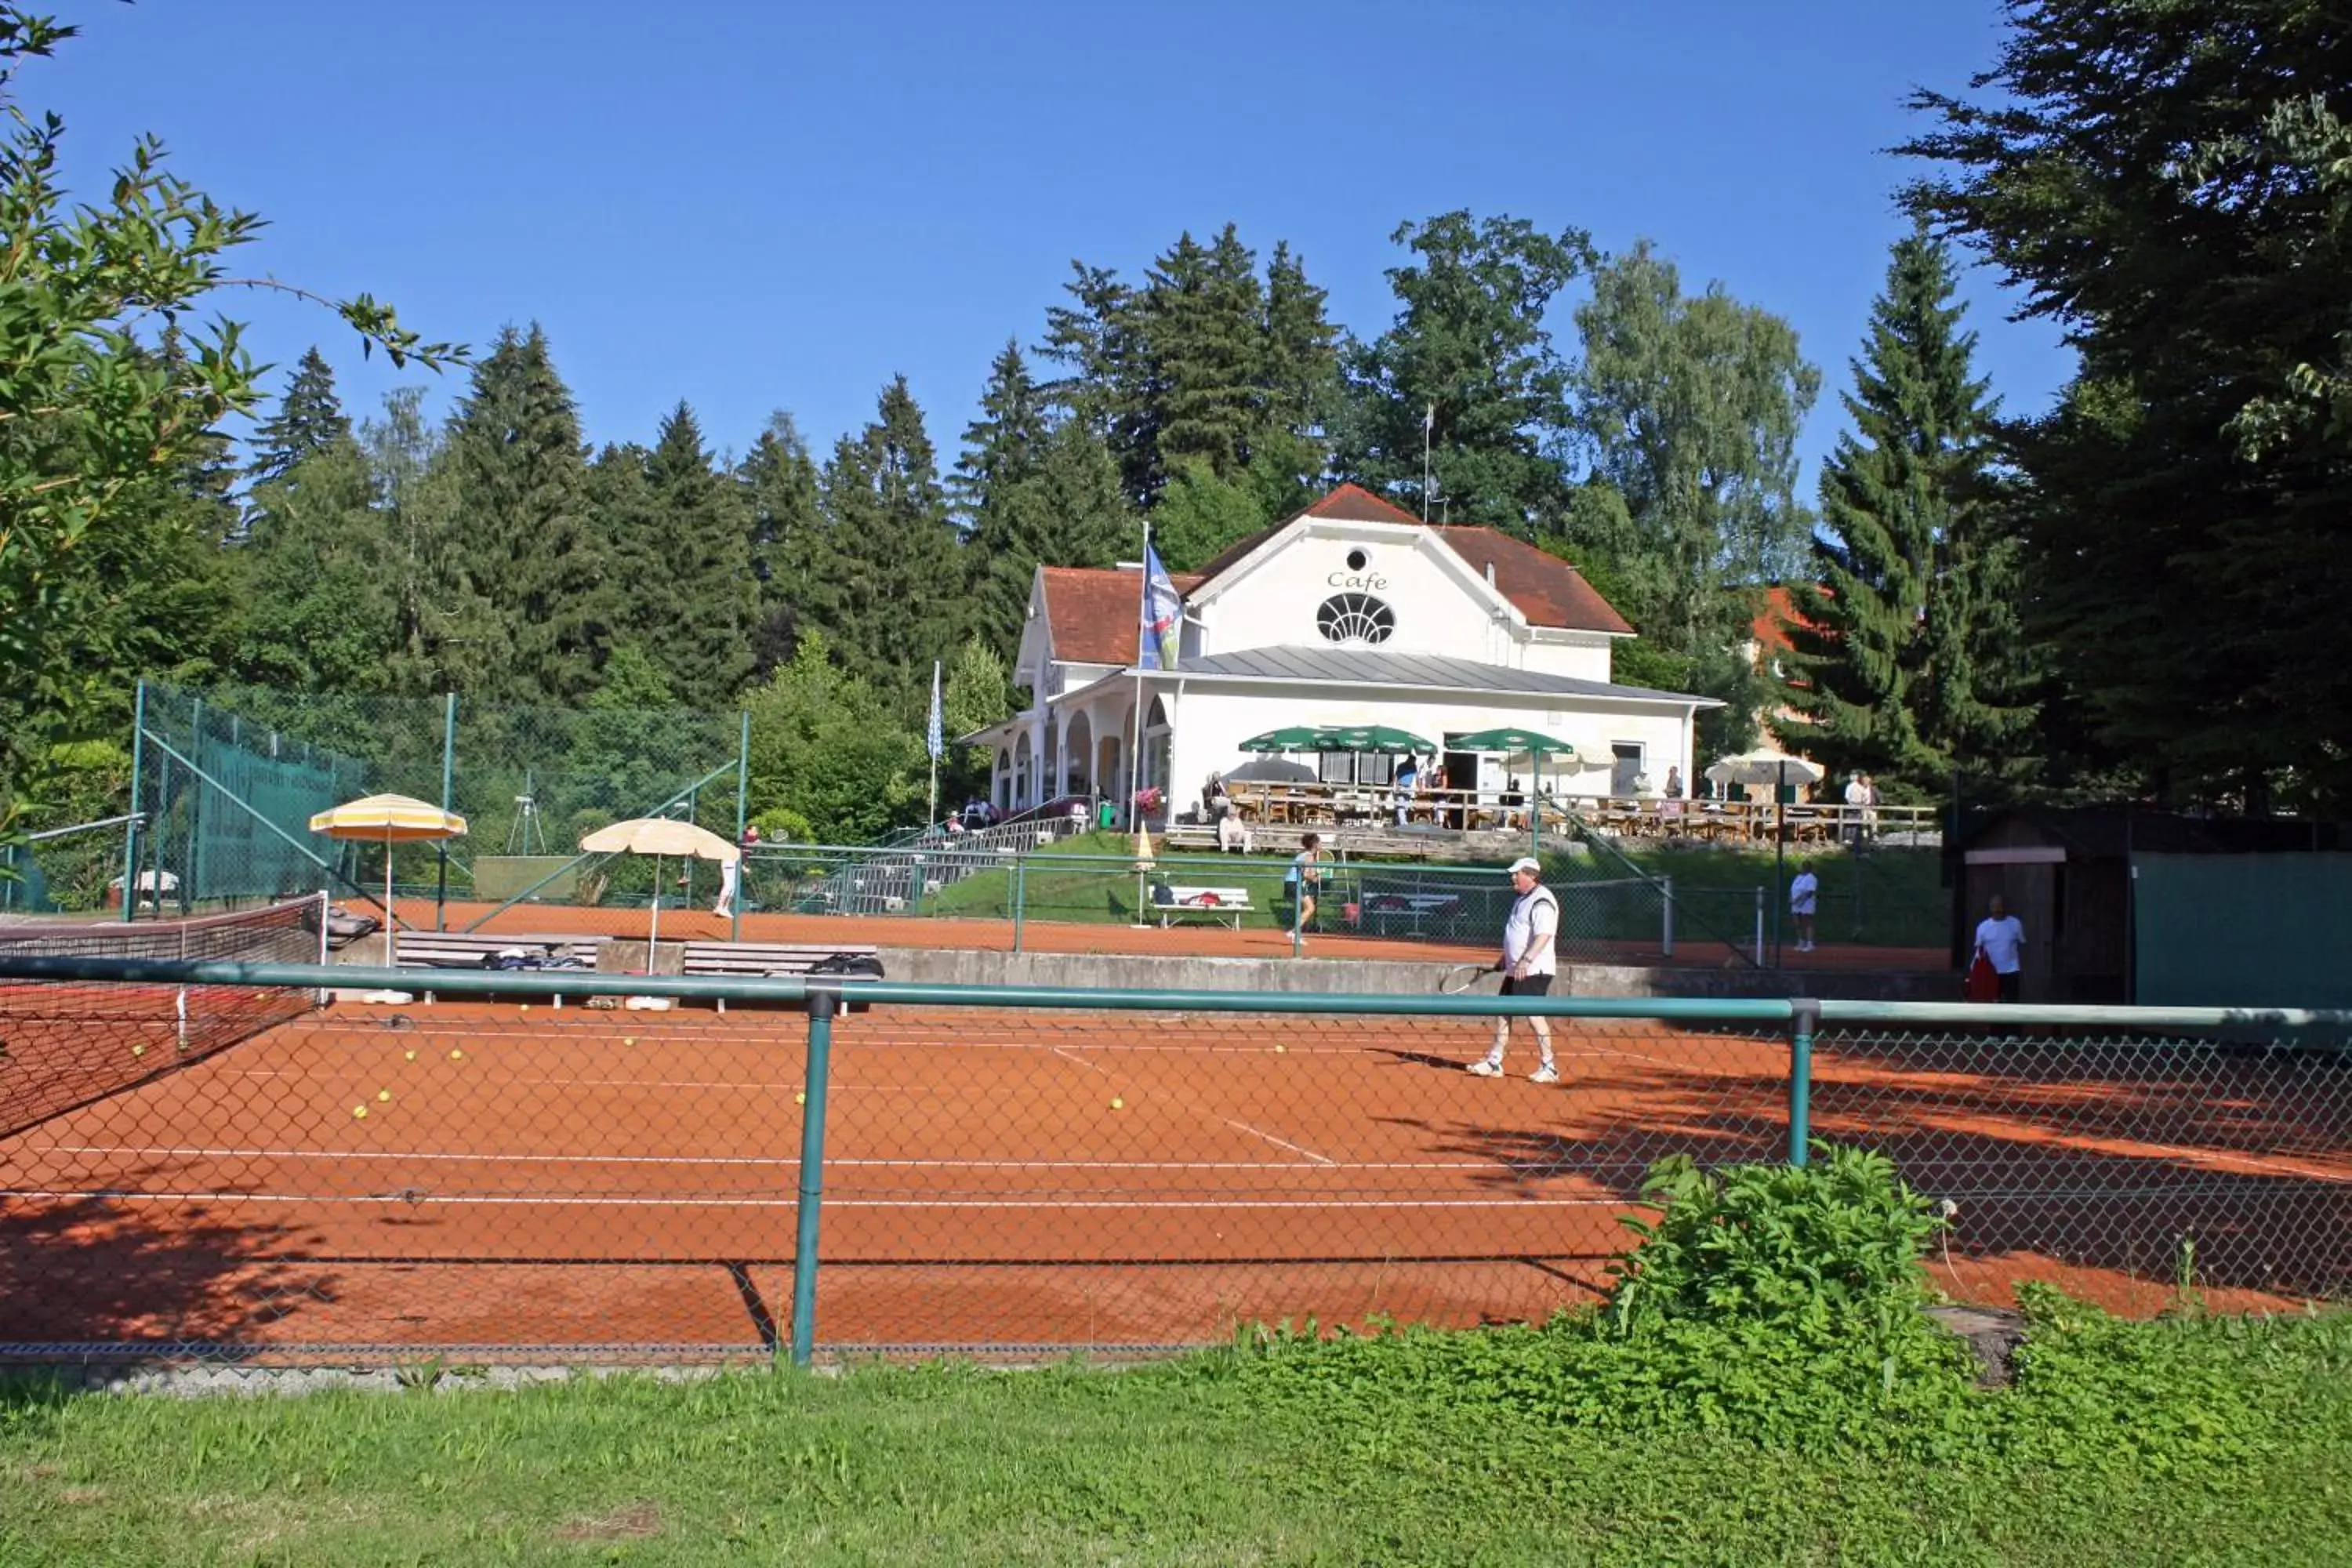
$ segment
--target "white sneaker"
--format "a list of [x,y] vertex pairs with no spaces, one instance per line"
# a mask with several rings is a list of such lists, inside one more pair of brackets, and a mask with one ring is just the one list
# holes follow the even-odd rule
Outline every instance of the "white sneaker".
[[1530,1082],[1540,1085],[1554,1084],[1559,1082],[1559,1076],[1556,1068],[1549,1063],[1539,1067],[1530,1077]]
[[1482,1058],[1468,1065],[1466,1070],[1473,1075],[1486,1078],[1499,1078],[1504,1074],[1501,1065],[1490,1059]]

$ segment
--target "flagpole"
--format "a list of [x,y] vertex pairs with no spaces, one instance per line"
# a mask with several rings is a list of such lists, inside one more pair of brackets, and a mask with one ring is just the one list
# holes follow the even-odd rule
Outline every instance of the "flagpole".
[[[1152,629],[1150,625],[1151,561],[1150,531],[1148,518],[1143,524],[1143,550],[1139,577],[1138,645],[1131,763],[1127,782],[1129,800],[1129,826],[1132,842],[1139,846],[1140,818],[1139,796],[1142,786],[1142,762],[1141,741],[1145,691],[1143,666]],[[1139,852],[1136,863],[1138,881],[1134,922],[1139,927],[1146,922],[1149,870]]]

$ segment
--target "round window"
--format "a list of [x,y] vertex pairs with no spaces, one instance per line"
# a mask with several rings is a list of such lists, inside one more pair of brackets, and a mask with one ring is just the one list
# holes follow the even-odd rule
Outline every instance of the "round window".
[[1369,560],[1368,552],[1361,549],[1350,550],[1346,558],[1346,563],[1349,571],[1360,573],[1367,566]]
[[1342,646],[1368,647],[1384,643],[1394,633],[1393,611],[1385,602],[1366,594],[1341,594],[1325,600],[1317,612],[1318,632],[1328,641]]

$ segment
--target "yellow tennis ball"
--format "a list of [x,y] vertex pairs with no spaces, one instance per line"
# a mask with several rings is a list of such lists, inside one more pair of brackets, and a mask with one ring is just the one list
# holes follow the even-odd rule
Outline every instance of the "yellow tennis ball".
[[388,1089],[380,1089],[377,1097],[378,1102],[389,1102],[392,1097]]
[[1124,1108],[1124,1102],[1122,1098],[1114,1097],[1109,1103],[1113,1110],[1120,1110]]
[[1274,1046],[1275,1054],[1286,1054],[1286,1047],[1284,1044],[1278,1043]]
[[633,1047],[635,1043],[635,1037],[625,1037],[623,1042],[625,1046]]
[[134,1045],[131,1048],[131,1054],[135,1057],[143,1056],[145,1048],[143,1045]]
[[453,1048],[449,1054],[449,1059],[455,1061],[463,1059],[464,1054],[462,1049]]
[[353,1108],[352,1114],[355,1119],[364,1120],[368,1113],[367,1109],[363,1104]]
[[527,1013],[530,1010],[529,1004],[522,1004],[520,1007],[520,1012]]
[[415,1060],[416,1053],[412,1049],[405,1052],[405,1059],[412,1061]]
[[795,1094],[795,1103],[802,1105],[806,1104],[806,1096],[805,1092],[800,1092]]

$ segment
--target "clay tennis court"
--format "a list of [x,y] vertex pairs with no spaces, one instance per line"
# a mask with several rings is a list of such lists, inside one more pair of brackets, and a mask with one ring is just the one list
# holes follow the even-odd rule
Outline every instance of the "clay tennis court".
[[[1559,1026],[1564,1089],[1531,1085],[1524,1039],[1500,1082],[1460,1071],[1485,1042],[1482,1024],[1364,1016],[1190,1016],[884,1007],[837,1021],[830,1074],[816,1339],[830,1349],[1151,1347],[1219,1340],[1247,1321],[1399,1320],[1459,1324],[1531,1318],[1595,1300],[1644,1168],[1673,1152],[1715,1163],[1785,1157],[1786,1042],[1627,1022]],[[342,1002],[0,1138],[0,1343],[20,1347],[191,1344],[259,1361],[445,1352],[509,1360],[756,1354],[787,1331],[808,1022],[794,1011],[615,1011],[471,1003],[373,1006]],[[2338,1058],[2069,1049],[1858,1037],[1816,1057],[1816,1131],[1888,1146],[1916,1186],[1959,1205],[1950,1249],[1930,1267],[1953,1295],[2002,1300],[2019,1278],[2049,1279],[2122,1310],[2164,1306],[2179,1228],[2199,1235],[2210,1306],[2249,1310],[2339,1290],[2352,1272],[2352,1101]],[[48,1008],[18,986],[0,995],[14,1064],[56,1050],[159,1048],[153,1020],[91,1001]]]

